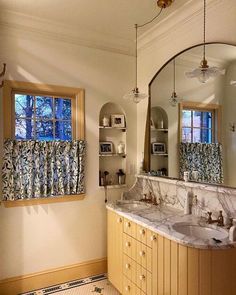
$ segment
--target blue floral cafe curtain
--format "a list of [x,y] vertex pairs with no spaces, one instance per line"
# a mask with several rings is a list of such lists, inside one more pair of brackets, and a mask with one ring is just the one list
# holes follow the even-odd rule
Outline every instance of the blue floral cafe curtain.
[[186,170],[190,172],[190,180],[194,179],[193,178],[192,172],[197,170],[198,174],[198,181],[203,182],[220,184],[223,183],[223,171],[222,148],[222,144],[218,143],[180,143],[180,155],[179,159],[180,163],[180,177],[183,178],[183,174]]
[[85,142],[80,140],[64,141],[56,141],[14,140],[8,139],[4,141],[4,147],[2,171],[2,188],[3,200],[10,200],[27,199],[68,195],[75,195],[85,193],[84,171],[85,151]]

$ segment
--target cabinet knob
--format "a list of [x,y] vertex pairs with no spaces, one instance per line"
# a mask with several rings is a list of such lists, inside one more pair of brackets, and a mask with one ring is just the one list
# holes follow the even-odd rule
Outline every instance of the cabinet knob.
[[144,229],[140,229],[139,232],[141,235],[145,235],[145,230]]
[[140,256],[143,256],[141,257],[145,256],[145,251],[141,251],[139,252]]
[[157,239],[156,235],[152,235],[151,237],[151,241],[156,241]]
[[130,264],[128,263],[126,263],[125,267],[127,268],[125,269],[130,269]]
[[117,223],[122,223],[122,218],[118,218],[117,221]]
[[130,291],[130,286],[126,286],[125,289],[126,291]]
[[144,275],[140,275],[139,278],[141,280],[145,280],[145,276]]
[[131,245],[131,243],[129,242],[127,242],[125,243],[126,247],[130,247]]
[[130,222],[126,222],[126,227],[131,227],[131,223]]

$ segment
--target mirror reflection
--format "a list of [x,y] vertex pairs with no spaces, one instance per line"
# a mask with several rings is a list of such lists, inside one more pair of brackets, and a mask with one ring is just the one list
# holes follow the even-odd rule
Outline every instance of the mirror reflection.
[[168,62],[157,74],[150,85],[151,103],[150,169],[154,175],[171,177],[208,183],[236,186],[236,114],[236,46],[221,44],[209,44],[205,47],[209,66],[220,70],[212,77],[190,77],[194,69],[198,69],[202,56],[202,45],[187,50]]

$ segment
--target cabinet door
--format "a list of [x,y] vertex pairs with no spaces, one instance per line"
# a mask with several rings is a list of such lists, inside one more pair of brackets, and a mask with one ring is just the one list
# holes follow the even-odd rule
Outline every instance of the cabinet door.
[[122,264],[122,244],[123,222],[123,218],[114,212],[108,209],[107,214],[107,234],[108,262],[108,277],[109,281],[113,284],[115,288],[117,288],[120,293],[122,293],[122,273],[123,269]]

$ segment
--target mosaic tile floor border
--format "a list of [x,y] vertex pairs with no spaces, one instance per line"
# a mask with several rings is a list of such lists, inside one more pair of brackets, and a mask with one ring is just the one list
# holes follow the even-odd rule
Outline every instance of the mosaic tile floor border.
[[[18,294],[21,295],[35,295],[64,294],[87,294],[91,293],[96,294],[115,294],[113,295],[119,294],[108,282],[106,274],[100,274],[102,275],[98,275],[87,278],[75,280],[56,285],[51,286],[38,290],[34,290],[29,292]],[[92,284],[101,281],[105,281],[103,282],[102,282],[101,286],[94,285],[92,286],[93,290],[88,291],[88,288],[83,288],[83,286]],[[103,290],[108,286],[109,289],[112,289],[112,293],[104,291],[103,293]],[[75,287],[77,291],[73,292],[70,292],[70,289],[74,289],[75,291]]]

